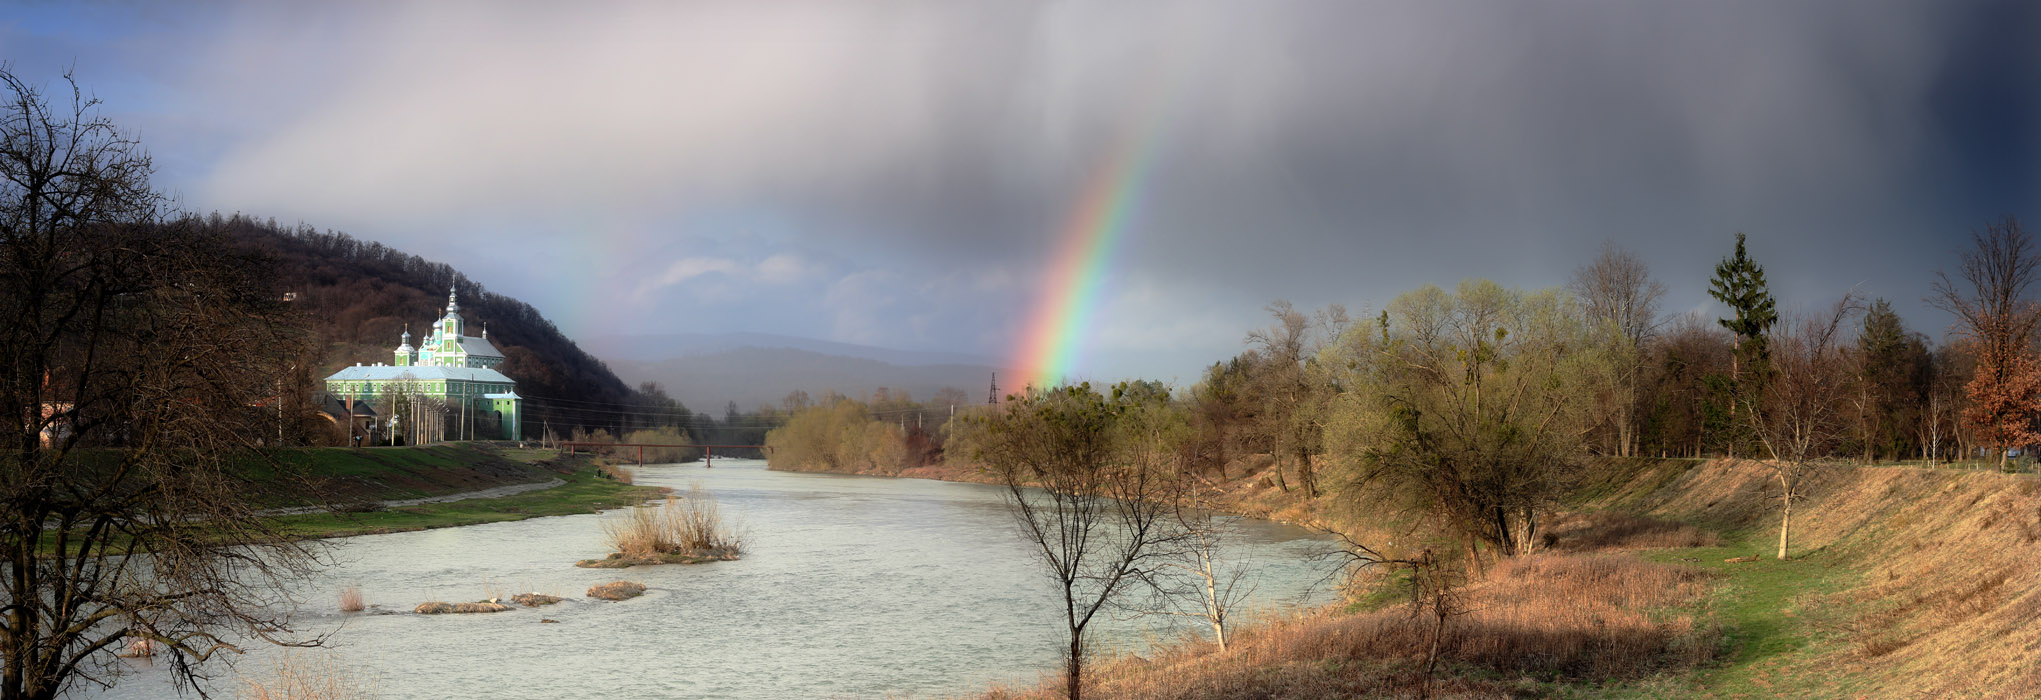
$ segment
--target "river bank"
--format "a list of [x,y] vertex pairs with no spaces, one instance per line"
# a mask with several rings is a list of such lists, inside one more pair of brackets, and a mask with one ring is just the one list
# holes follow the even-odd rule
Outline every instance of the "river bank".
[[[1791,558],[1775,559],[1779,524],[1769,469],[1753,461],[1630,459],[1597,461],[1548,530],[1552,537],[1539,553],[1494,562],[1462,585],[1459,609],[1441,627],[1437,672],[1425,673],[1433,619],[1412,614],[1395,596],[1373,596],[1336,610],[1242,627],[1231,649],[1194,641],[1096,663],[1088,681],[1102,696],[1139,699],[1416,697],[1421,690],[1443,697],[1764,698],[2035,697],[2041,687],[2041,577],[2030,564],[2041,550],[2041,483],[2023,476],[1889,466],[1823,468],[1795,512]],[[992,688],[976,696],[990,700],[1060,697],[1060,679]]]

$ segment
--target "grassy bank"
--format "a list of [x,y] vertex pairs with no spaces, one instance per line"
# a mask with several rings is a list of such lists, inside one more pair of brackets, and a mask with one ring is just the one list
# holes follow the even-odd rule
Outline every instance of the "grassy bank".
[[[315,477],[349,479],[361,486],[352,498],[362,500],[391,500],[440,495],[556,479],[565,482],[558,486],[508,496],[416,505],[368,512],[318,513],[277,517],[292,531],[311,536],[328,537],[391,532],[520,520],[534,517],[577,514],[634,505],[660,497],[662,488],[636,486],[602,476],[593,457],[565,457],[552,450],[499,449],[480,445],[451,445],[413,448],[311,450]],[[449,472],[436,475],[429,472],[437,463]]]
[[556,450],[506,448],[483,443],[454,443],[428,446],[367,448],[288,448],[272,453],[273,462],[249,460],[242,469],[258,490],[275,493],[276,506],[296,506],[434,497],[516,484],[548,481],[565,465]]

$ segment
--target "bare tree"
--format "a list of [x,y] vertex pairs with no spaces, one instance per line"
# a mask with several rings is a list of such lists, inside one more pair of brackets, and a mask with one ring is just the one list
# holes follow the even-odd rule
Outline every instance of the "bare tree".
[[[1318,491],[1312,460],[1315,444],[1312,420],[1314,395],[1306,380],[1304,361],[1312,352],[1310,345],[1311,318],[1285,300],[1278,300],[1265,308],[1276,320],[1270,327],[1249,332],[1247,337],[1254,359],[1252,383],[1260,403],[1260,424],[1268,437],[1270,450],[1278,460],[1293,460],[1306,498],[1316,498]],[[1283,480],[1279,467],[1277,480]]]
[[147,644],[167,655],[178,680],[195,686],[208,662],[243,638],[290,642],[284,584],[309,570],[317,554],[257,515],[259,488],[241,478],[238,463],[263,458],[254,445],[276,431],[275,417],[264,409],[305,341],[283,314],[281,294],[265,289],[223,239],[198,233],[189,221],[162,221],[160,199],[149,189],[150,159],[135,140],[119,132],[67,77],[68,106],[0,67],[0,272],[0,413],[11,416],[0,453],[0,591],[0,698],[53,698],[82,682],[110,684],[122,668],[112,657],[123,644]]
[[1615,361],[1608,365],[1616,372],[1603,400],[1602,412],[1611,422],[1616,455],[1634,456],[1637,444],[1637,424],[1638,381],[1643,365],[1643,349],[1659,326],[1657,306],[1666,291],[1663,285],[1652,279],[1647,265],[1633,253],[1610,242],[1605,244],[1595,260],[1575,271],[1567,286],[1581,303],[1585,317],[1598,328]]
[[1061,594],[1068,637],[1065,673],[1068,698],[1081,699],[1088,625],[1126,589],[1171,561],[1182,535],[1171,525],[1176,482],[1174,434],[1185,423],[1168,404],[1167,393],[1139,383],[1116,386],[1109,398],[1100,395],[1087,384],[1046,390],[1032,388],[999,406],[1001,410],[986,418],[978,456],[1006,486],[1005,499],[1021,531]]
[[2041,253],[2016,219],[2009,217],[1973,234],[1974,249],[1963,253],[1959,284],[1943,272],[1938,273],[1929,303],[1956,316],[1960,328],[1976,345],[1976,370],[1969,388],[1970,406],[1965,418],[1980,430],[1982,441],[1998,449],[2003,470],[2009,449],[2041,440],[2041,434],[2033,429],[2033,414],[2041,408],[2041,372],[2031,355],[2031,344],[2041,317],[2041,309],[2029,296],[2029,290],[2041,276]]
[[1844,407],[1850,390],[1848,383],[1849,363],[1840,335],[1845,322],[1861,308],[1860,300],[1853,294],[1847,295],[1822,316],[1802,319],[1771,339],[1771,379],[1759,393],[1750,394],[1742,415],[1773,459],[1767,462],[1781,488],[1782,516],[1777,557],[1787,559],[1793,503],[1800,498],[1807,479],[1848,435],[1850,421]]
[[1137,613],[1166,615],[1194,619],[1209,625],[1214,641],[1222,651],[1228,648],[1230,624],[1233,612],[1251,596],[1258,585],[1251,562],[1229,559],[1227,551],[1228,529],[1216,512],[1209,496],[1217,490],[1191,485],[1197,478],[1188,473],[1177,476],[1186,484],[1171,517],[1179,534],[1179,544],[1172,555],[1142,578],[1150,594],[1147,600],[1133,606]]

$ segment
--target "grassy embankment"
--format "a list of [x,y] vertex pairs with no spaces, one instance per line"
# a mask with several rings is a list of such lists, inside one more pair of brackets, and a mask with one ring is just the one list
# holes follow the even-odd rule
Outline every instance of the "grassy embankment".
[[[638,504],[661,496],[663,489],[632,485],[600,475],[594,457],[560,455],[556,450],[500,448],[481,444],[452,444],[409,448],[308,448],[285,455],[304,467],[304,477],[328,503],[357,504],[430,497],[559,479],[565,483],[544,489],[495,498],[483,498],[382,509],[351,507],[358,512],[324,512],[277,517],[293,531],[318,538],[424,529],[518,520],[543,516],[578,514]],[[273,470],[251,469],[251,478],[259,484],[276,476]]]
[[[1753,462],[1613,459],[1602,463],[1571,503],[1572,512],[1550,524],[1554,540],[1545,553],[1501,563],[1464,587],[1464,613],[1447,623],[1433,695],[1449,697],[2031,697],[2041,693],[2041,569],[2030,565],[2041,552],[2041,482],[2025,476],[1902,467],[1839,467],[1826,471],[1796,512],[1792,559],[1776,561],[1777,529],[1769,471]],[[1376,595],[1367,603],[1244,628],[1227,652],[1197,638],[1141,656],[1122,656],[1093,666],[1099,698],[1415,697],[1431,622],[1411,614],[1393,595]],[[1061,681],[1047,679],[1038,686],[994,689],[986,698],[1056,697]],[[1253,494],[1242,494],[1242,505],[1273,505]]]

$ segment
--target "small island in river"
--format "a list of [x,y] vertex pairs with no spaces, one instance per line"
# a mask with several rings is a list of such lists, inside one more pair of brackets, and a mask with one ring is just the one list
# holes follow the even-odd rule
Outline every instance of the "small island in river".
[[639,565],[688,564],[738,560],[742,552],[742,538],[723,522],[713,495],[697,482],[682,496],[670,496],[658,505],[640,506],[607,518],[602,525],[603,535],[614,552],[604,558],[578,561],[576,565],[585,568],[626,568]]

